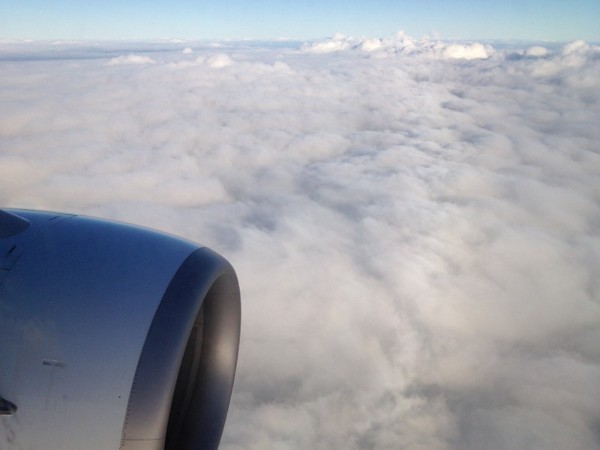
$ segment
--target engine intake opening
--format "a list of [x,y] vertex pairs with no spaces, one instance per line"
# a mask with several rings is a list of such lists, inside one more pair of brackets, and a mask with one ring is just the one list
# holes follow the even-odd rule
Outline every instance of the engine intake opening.
[[217,254],[205,248],[200,248],[191,255],[175,274],[156,313],[143,348],[130,396],[126,424],[123,431],[122,450],[217,450],[222,434],[229,405],[236,369],[240,332],[240,298],[237,278],[231,266]]
[[166,437],[165,450],[192,449],[217,449],[226,419],[236,367],[239,336],[239,314],[235,313],[235,296],[225,278],[220,278],[213,285],[207,294],[190,333],[182,360],[172,401]]

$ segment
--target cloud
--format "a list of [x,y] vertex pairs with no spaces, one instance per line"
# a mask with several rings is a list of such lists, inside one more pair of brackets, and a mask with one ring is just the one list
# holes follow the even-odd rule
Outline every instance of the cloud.
[[440,53],[443,58],[452,59],[464,59],[468,60],[475,59],[484,59],[490,57],[490,48],[476,42],[475,44],[464,45],[460,44],[453,44],[442,46]]
[[107,65],[132,65],[130,64],[138,65],[153,64],[156,62],[148,56],[140,55],[130,54],[125,56],[120,56],[110,59]]
[[[341,36],[297,48],[223,43],[218,47],[193,42],[194,58],[182,53],[183,43],[154,44],[94,53],[102,58],[74,57],[68,44],[53,51],[70,58],[40,59],[50,51],[33,43],[11,50],[11,60],[0,60],[2,120],[0,124],[0,205],[86,213],[155,227],[205,244],[230,258],[240,277],[243,300],[242,346],[233,400],[222,444],[223,449],[462,449],[597,449],[600,445],[600,276],[599,152],[600,59],[598,47],[580,41],[557,48],[510,47],[498,50],[482,44],[417,40],[401,34],[385,39],[360,39]],[[152,55],[153,64],[108,64],[117,55]]]
[[525,51],[525,55],[532,57],[544,57],[548,55],[549,54],[549,50],[547,48],[539,46],[531,46]]
[[[361,42],[353,38],[349,38],[340,33],[337,33],[330,38],[323,41],[311,43],[312,44],[304,44],[302,48],[304,52],[313,53],[328,53],[351,49]],[[380,42],[377,40],[370,40],[371,43]]]
[[230,66],[235,63],[228,55],[223,53],[218,54],[212,55],[206,59],[206,64],[210,67],[214,69],[219,69],[224,68]]
[[494,51],[491,46],[478,43],[468,43],[464,44],[443,42],[438,40],[432,41],[425,39],[417,40],[408,36],[401,31],[393,37],[383,39],[347,37],[339,33],[330,38],[322,41],[304,44],[301,49],[307,53],[318,53],[322,54],[345,51],[349,50],[370,53],[376,56],[405,55],[418,55],[436,59],[484,59],[490,57]]

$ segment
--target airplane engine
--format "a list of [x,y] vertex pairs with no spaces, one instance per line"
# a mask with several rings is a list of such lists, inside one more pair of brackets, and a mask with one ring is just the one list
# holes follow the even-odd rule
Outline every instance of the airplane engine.
[[0,448],[4,450],[181,450],[214,449],[218,447],[228,410],[237,361],[240,327],[240,294],[235,272],[227,261],[209,249],[175,237],[139,227],[80,216],[57,213],[0,209]]

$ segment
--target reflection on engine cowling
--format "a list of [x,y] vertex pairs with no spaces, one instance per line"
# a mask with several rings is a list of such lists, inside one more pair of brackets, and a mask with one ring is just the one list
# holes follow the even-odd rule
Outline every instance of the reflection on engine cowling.
[[0,449],[64,450],[68,448],[141,450],[214,449],[218,447],[227,414],[236,368],[240,328],[240,295],[235,271],[225,259],[205,247],[148,229],[80,216],[47,212],[0,209],[0,350]]

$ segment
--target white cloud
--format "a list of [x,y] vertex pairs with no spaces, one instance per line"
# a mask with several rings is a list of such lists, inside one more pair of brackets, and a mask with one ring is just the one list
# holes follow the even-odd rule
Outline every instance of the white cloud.
[[371,52],[382,49],[384,46],[383,40],[379,39],[366,39],[360,43],[360,49],[366,52]]
[[320,42],[315,42],[310,44],[306,44],[302,46],[303,51],[311,53],[328,53],[340,51],[349,49],[356,45],[358,41],[353,38],[349,38],[340,33],[336,33],[330,38]]
[[[181,44],[148,46],[154,65],[111,64],[116,50],[107,50],[104,59],[73,58],[71,46],[51,50],[64,58],[45,58],[50,50],[29,44],[11,50],[11,59],[0,60],[0,107],[0,204],[86,213],[152,226],[203,243],[228,256],[239,274],[243,297],[243,330],[238,376],[222,449],[465,449],[597,449],[600,444],[600,331],[600,193],[598,189],[600,127],[600,61],[598,48],[580,41],[556,50],[531,47],[498,50],[479,44],[417,40],[400,33],[387,39],[359,39],[341,36],[298,49],[221,43],[217,54],[213,46],[194,43],[194,58],[182,54]],[[144,47],[117,48],[122,62],[144,53]]]
[[152,58],[142,55],[128,54],[130,55],[116,57],[111,59],[108,63],[110,65],[132,65],[130,64],[136,65],[153,64],[156,62]]
[[484,59],[489,57],[494,53],[491,46],[478,43],[459,44],[455,43],[447,43],[439,40],[433,41],[426,39],[417,40],[408,36],[402,32],[386,39],[361,38],[355,38],[337,34],[330,38],[319,42],[308,43],[302,46],[302,50],[307,53],[322,53],[322,54],[352,50],[375,54],[376,56],[389,55],[419,55],[439,59]]
[[484,59],[490,57],[490,49],[482,44],[477,43],[468,45],[456,44],[451,44],[442,47],[441,52],[442,57],[450,59],[464,59],[468,60],[475,59]]
[[206,60],[206,64],[210,67],[214,69],[219,69],[224,68],[230,66],[234,63],[232,59],[226,54],[222,53],[219,53],[214,55],[209,56]]
[[532,57],[544,57],[548,55],[550,51],[546,48],[541,46],[530,46],[525,52],[526,55]]
[[570,54],[586,52],[591,48],[585,41],[580,40],[576,40],[564,46],[562,50],[562,55],[570,55]]

